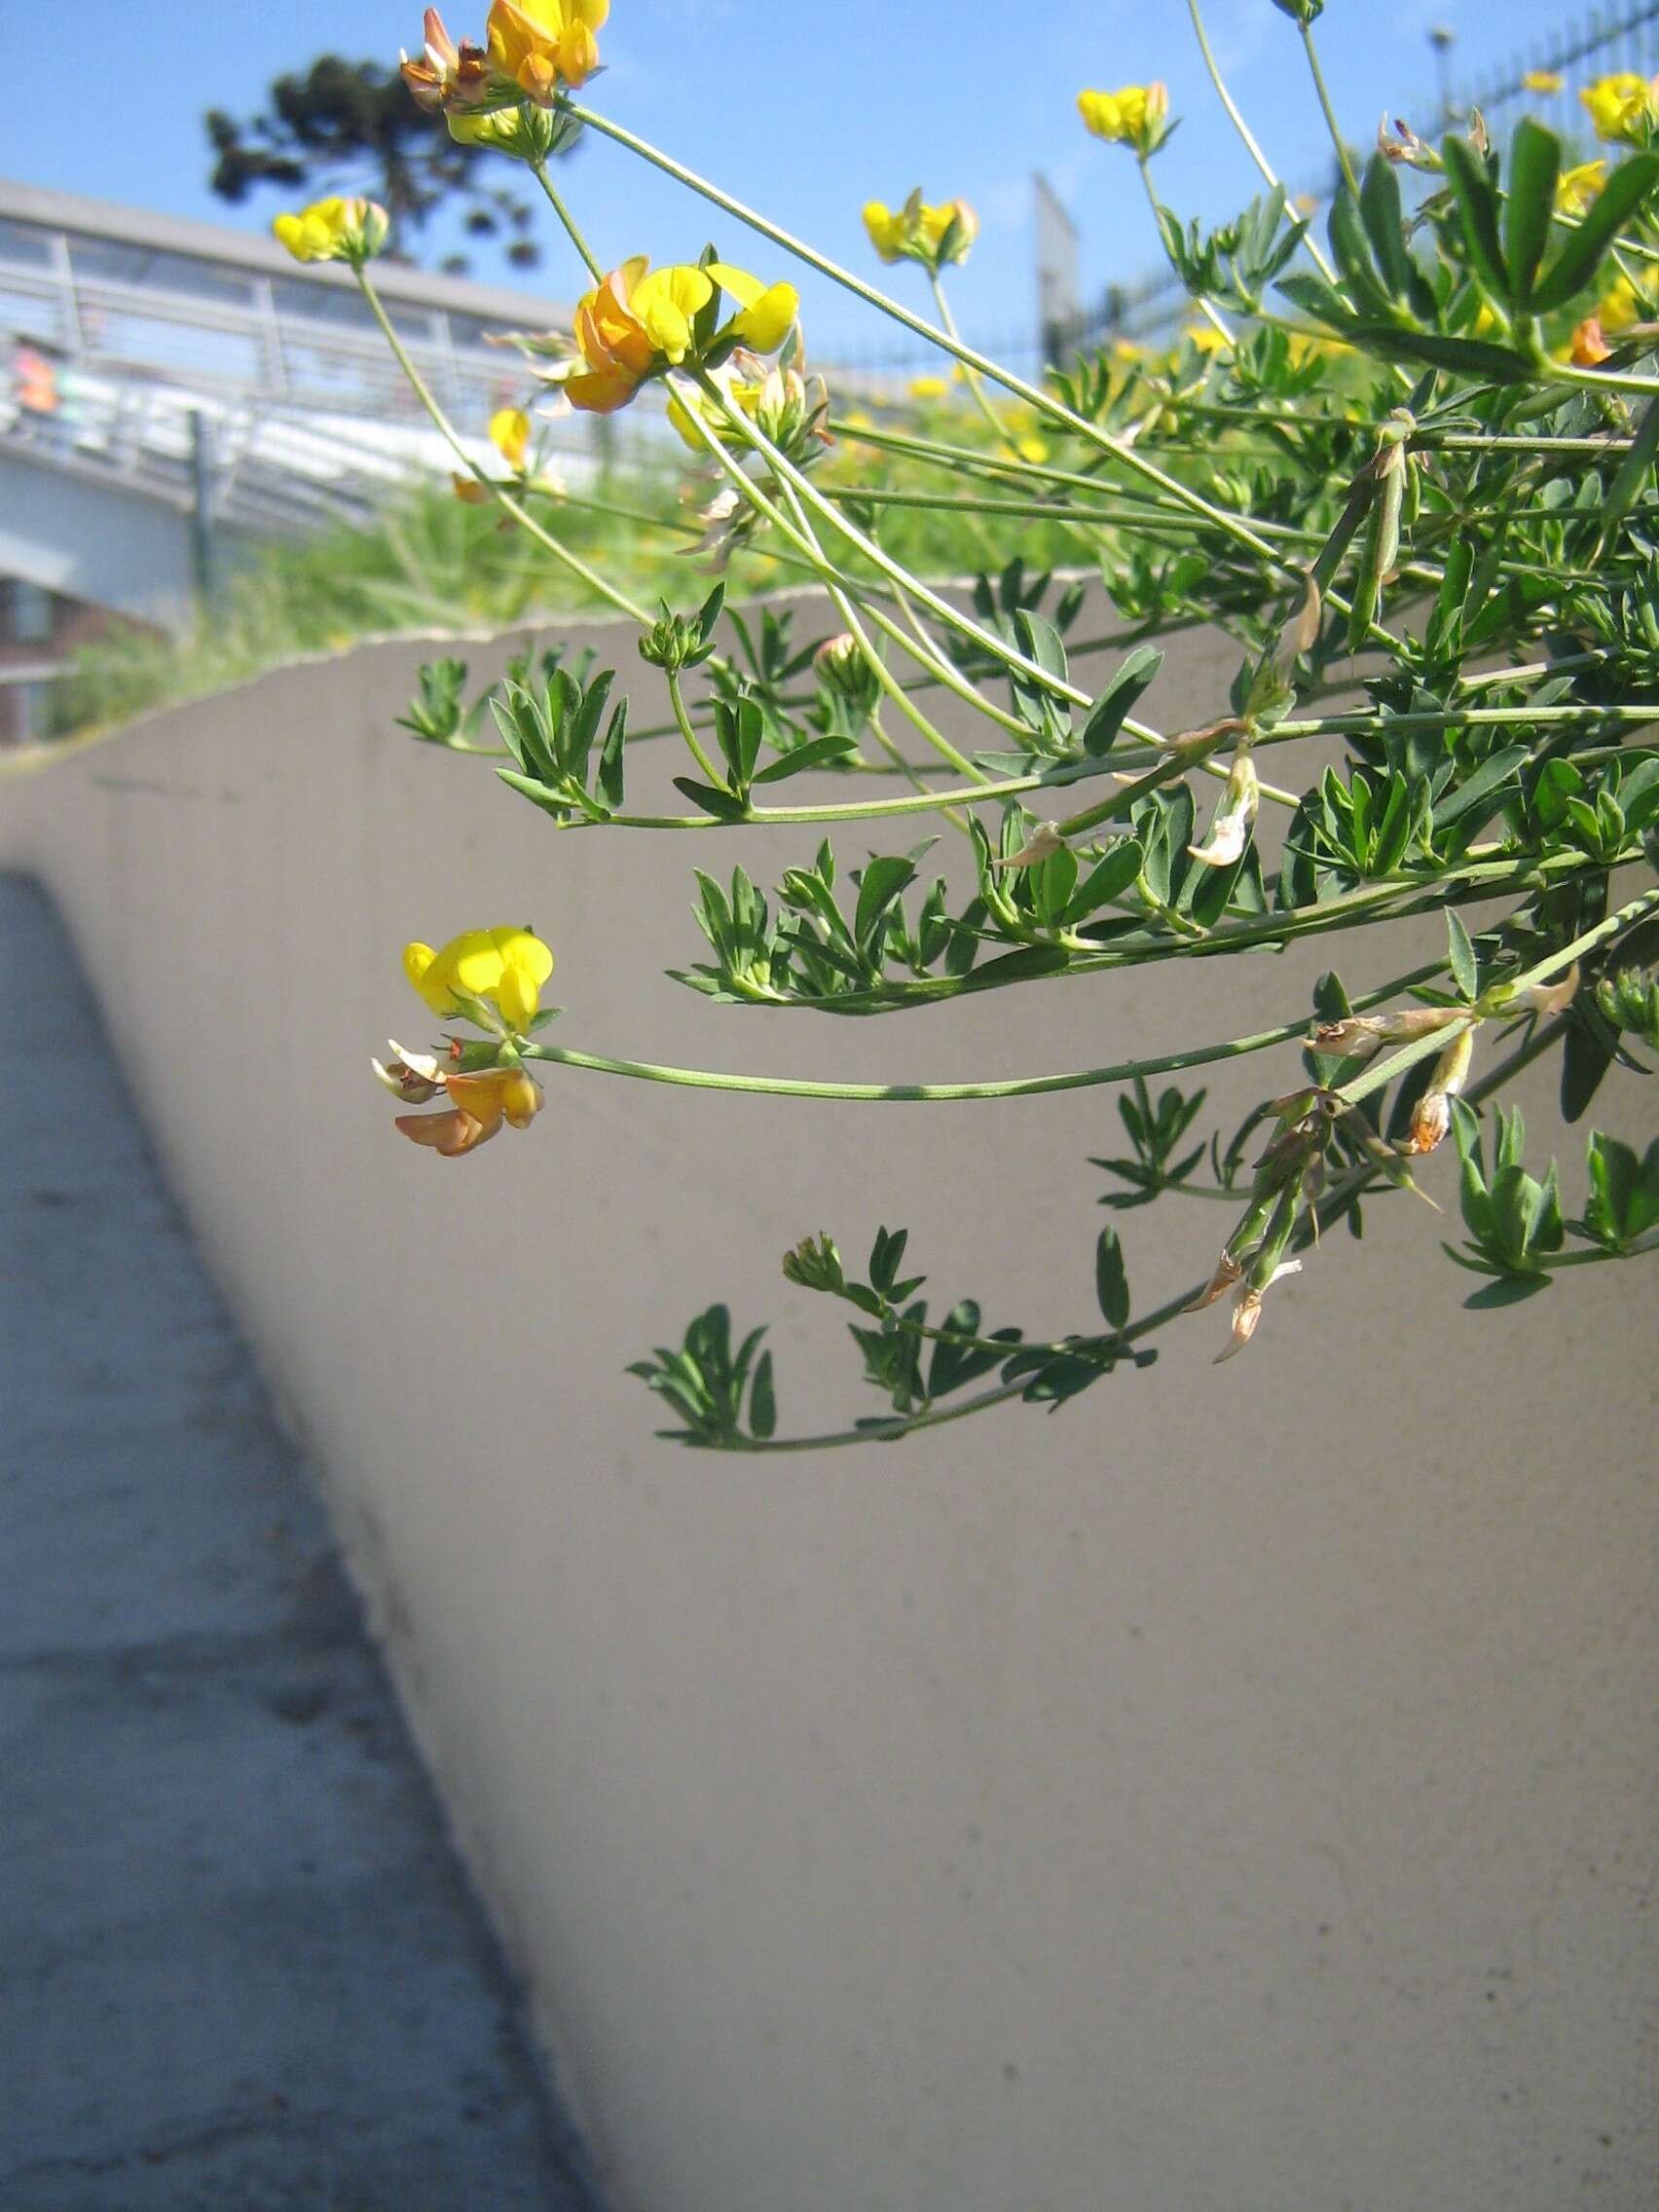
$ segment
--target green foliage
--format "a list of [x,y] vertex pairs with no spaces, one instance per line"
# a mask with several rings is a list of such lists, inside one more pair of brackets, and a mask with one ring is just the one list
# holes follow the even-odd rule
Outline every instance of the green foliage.
[[[857,1367],[880,1407],[825,1437],[779,1437],[772,1358],[716,1304],[636,1369],[692,1447],[749,1452],[888,1439],[1015,1399],[1057,1407],[1153,1351],[1148,1341],[1189,1311],[1227,1302],[1223,1359],[1248,1346],[1284,1273],[1333,1264],[1323,1233],[1456,1161],[1462,1241],[1447,1245],[1484,1309],[1534,1298],[1569,1268],[1626,1262],[1659,1250],[1659,1147],[1590,1129],[1582,1214],[1567,1215],[1556,1161],[1531,1170],[1512,1079],[1546,1062],[1571,1123],[1659,1051],[1659,332],[1645,317],[1659,262],[1659,152],[1629,152],[1575,214],[1562,206],[1563,144],[1530,117],[1500,149],[1475,115],[1433,149],[1405,132],[1355,173],[1345,148],[1322,244],[1274,185],[1232,222],[1206,226],[1153,200],[1167,258],[1195,303],[1195,328],[1162,353],[1099,347],[1035,390],[962,362],[964,382],[837,416],[804,384],[798,336],[761,362],[731,354],[735,422],[716,503],[695,525],[655,469],[627,495],[547,508],[549,531],[615,581],[612,606],[660,603],[639,645],[667,690],[665,719],[632,732],[613,671],[532,648],[475,697],[462,659],[434,659],[401,723],[420,743],[505,755],[498,776],[566,830],[800,835],[790,865],[695,869],[695,921],[709,951],[678,978],[718,1006],[864,1016],[1043,981],[1074,1037],[1105,973],[1272,950],[1341,931],[1347,975],[1391,923],[1443,915],[1444,947],[1414,971],[1320,977],[1310,1017],[1113,1065],[948,1085],[836,1085],[668,1069],[516,1039],[525,1058],[671,1083],[913,1103],[1108,1087],[1127,1147],[1099,1157],[1105,1206],[1125,1217],[1174,1198],[1225,1208],[1211,1279],[1139,1297],[1165,1246],[1102,1228],[1073,1288],[1093,1298],[1085,1326],[1057,1336],[986,1320],[982,1297],[930,1298],[904,1230],[878,1229],[862,1275],[822,1232],[785,1257],[789,1281],[845,1306]],[[326,607],[451,608],[536,585],[535,537],[415,510],[387,522],[361,585],[337,578]],[[1202,624],[1229,651],[1189,729],[1164,727],[1157,683],[1166,636]],[[1188,1070],[1275,1053],[1236,1126],[1207,1126]],[[806,636],[805,601],[737,612],[729,601],[779,575],[826,587],[836,634]],[[704,556],[732,564],[712,592],[670,548],[707,528]],[[1090,574],[1113,607],[1106,637],[1080,634]],[[1276,0],[1307,40],[1309,35],[1321,0]],[[693,352],[714,343],[715,304],[691,318]],[[419,527],[429,541],[386,569],[387,547]]]

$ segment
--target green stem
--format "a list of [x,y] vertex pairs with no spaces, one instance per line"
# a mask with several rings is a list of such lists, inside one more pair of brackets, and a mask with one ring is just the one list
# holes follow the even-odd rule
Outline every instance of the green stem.
[[1331,101],[1317,55],[1310,22],[1305,21],[1300,26],[1302,39],[1316,93],[1344,178],[1351,194],[1357,199],[1359,187],[1353,166]]
[[[1178,1072],[1275,1048],[1307,1035],[1309,1017],[1306,1014],[1267,1030],[1216,1045],[1069,1073],[965,1083],[875,1085],[729,1074],[623,1059],[533,1042],[523,1047],[523,1057],[674,1087],[807,1099],[863,1102],[953,1103],[1033,1096],[1134,1081],[1135,1077]],[[1354,1003],[1369,1006],[1440,970],[1444,963],[1437,963]]]
[[605,273],[550,178],[544,163],[531,163],[530,167],[597,286],[605,281]]
[[1271,564],[1297,574],[1291,564],[1280,562],[1271,546],[1241,518],[1218,507],[1166,473],[1134,448],[1070,410],[1047,392],[920,317],[791,234],[613,121],[572,102],[569,110],[576,119],[633,152],[880,312],[1009,391],[1151,483],[1155,483]]
[[[704,419],[695,397],[681,401],[687,419],[720,469],[739,492],[784,536],[796,547],[841,613],[880,685],[933,749],[959,772],[982,783],[984,774],[945,737],[917,707],[873,647],[852,608],[844,586],[850,583],[826,554],[782,478],[779,487],[791,500],[799,522],[785,515],[744,469]],[[729,405],[724,394],[711,378],[701,378],[697,387],[712,395],[721,413],[748,438],[755,428]],[[878,612],[862,601],[871,617],[897,637],[903,635]],[[973,702],[991,711],[975,693]]]
[[722,789],[726,788],[725,778],[717,771],[695,733],[683,698],[678,670],[670,667],[664,671],[670,703],[681,733],[696,763],[711,785]]
[[469,454],[411,358],[384,308],[364,266],[353,268],[358,285],[392,353],[422,407],[466,471],[509,516],[571,572],[579,577],[604,600],[646,629],[652,620],[647,612],[544,529],[499,483],[489,475]]
[[[966,371],[966,382],[981,415],[1000,443],[1010,443],[1005,426],[1000,423],[976,372]],[[930,269],[928,273],[930,284],[941,324],[953,342],[960,345],[960,337],[938,272]]]
[[[787,483],[903,592],[912,595],[938,618],[1028,679],[1071,703],[1088,709],[1092,704],[1088,694],[1052,674],[962,612],[904,569],[836,508],[755,424],[737,416],[713,379],[703,370],[694,377],[699,389],[739,425],[748,439],[766,460],[779,483]],[[1158,743],[1158,733],[1124,721],[1134,734]]]
[[[1222,77],[1197,0],[1188,0],[1189,13],[1206,71],[1213,87],[1248,154],[1270,190],[1278,188],[1280,180],[1246,123]],[[1303,241],[1310,257],[1327,281],[1335,282],[1335,271],[1309,230]]]

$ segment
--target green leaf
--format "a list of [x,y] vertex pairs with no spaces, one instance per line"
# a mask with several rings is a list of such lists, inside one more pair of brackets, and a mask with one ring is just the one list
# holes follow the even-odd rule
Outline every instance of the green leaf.
[[915,878],[915,864],[905,857],[886,855],[873,858],[862,872],[854,925],[855,938],[862,948],[869,950],[878,925],[893,903]]
[[1374,154],[1367,164],[1360,191],[1359,209],[1375,259],[1395,300],[1404,302],[1409,294],[1414,268],[1405,244],[1401,197],[1394,167],[1382,154]]
[[1604,547],[1610,541],[1615,526],[1625,515],[1637,494],[1647,483],[1659,443],[1659,396],[1650,399],[1644,409],[1635,437],[1600,506],[1599,513],[1602,542]]
[[1130,1299],[1121,1239],[1115,1231],[1107,1228],[1101,1231],[1097,1242],[1095,1258],[1095,1278],[1097,1299],[1103,1315],[1112,1329],[1121,1330],[1126,1325],[1130,1310]]
[[1472,1003],[1478,992],[1478,966],[1472,942],[1460,918],[1454,909],[1448,908],[1446,914],[1449,942],[1449,965],[1456,985],[1465,1002]]
[[1456,821],[1484,802],[1490,801],[1500,788],[1512,779],[1529,755],[1529,747],[1519,744],[1503,748],[1488,756],[1463,784],[1437,802],[1433,811],[1433,821],[1437,830]]
[[1445,172],[1458,206],[1471,264],[1481,285],[1495,305],[1506,303],[1510,295],[1499,230],[1497,197],[1483,161],[1466,138],[1450,132],[1441,144]]
[[1359,313],[1367,318],[1387,319],[1393,307],[1388,288],[1379,281],[1372,266],[1366,232],[1352,195],[1345,181],[1334,198],[1328,220],[1328,235],[1340,274]]
[[597,769],[596,787],[601,797],[612,811],[621,808],[624,796],[624,753],[627,712],[627,702],[623,699],[612,714]]
[[1117,738],[1125,718],[1159,673],[1164,655],[1153,645],[1143,645],[1130,652],[1120,665],[1094,702],[1082,734],[1083,747],[1089,756],[1103,758]]
[[747,804],[728,791],[707,785],[686,777],[675,777],[674,786],[698,808],[719,822],[734,823],[744,821],[748,815]]
[[1445,336],[1436,332],[1415,331],[1381,322],[1355,322],[1341,333],[1350,342],[1386,359],[1420,361],[1486,381],[1509,383],[1529,381],[1533,372],[1531,363],[1519,351],[1491,342]]
[[1550,232],[1560,166],[1561,145],[1555,134],[1528,116],[1518,124],[1510,149],[1507,204],[1504,217],[1503,247],[1510,301],[1519,312],[1527,312]]
[[756,786],[785,780],[796,774],[846,760],[850,756],[846,740],[840,737],[826,737],[795,747],[755,774],[751,781]]
[[1548,313],[1563,306],[1591,281],[1606,250],[1625,224],[1659,182],[1659,156],[1640,153],[1617,166],[1574,232],[1567,239],[1533,288],[1531,306],[1535,313]]
[[1114,843],[1090,870],[1065,907],[1059,918],[1065,927],[1075,924],[1117,898],[1136,880],[1145,857],[1138,839],[1129,837]]

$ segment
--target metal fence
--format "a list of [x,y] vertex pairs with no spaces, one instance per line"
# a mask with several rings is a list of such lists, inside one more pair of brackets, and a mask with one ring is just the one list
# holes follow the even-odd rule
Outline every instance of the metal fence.
[[[1650,76],[1659,70],[1659,0],[1635,0],[1633,5],[1592,8],[1529,49],[1514,51],[1505,61],[1456,90],[1447,47],[1441,47],[1445,76],[1437,93],[1416,110],[1417,118],[1435,115],[1443,126],[1456,123],[1476,109],[1502,129],[1522,104],[1551,124],[1568,143],[1588,137],[1588,123],[1577,92],[1590,78],[1621,70]],[[1052,360],[1119,337],[1138,342],[1167,338],[1192,306],[1176,273],[1164,265],[1109,287],[1104,300],[1069,331],[1050,335],[1049,355]],[[1328,203],[1336,181],[1334,157],[1315,176],[1306,177],[1292,188],[1293,198]],[[1540,89],[1528,79],[1560,77],[1560,87]]]

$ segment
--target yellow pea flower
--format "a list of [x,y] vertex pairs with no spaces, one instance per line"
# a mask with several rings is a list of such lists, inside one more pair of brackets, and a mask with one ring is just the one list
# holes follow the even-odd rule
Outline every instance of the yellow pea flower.
[[1201,354],[1212,355],[1232,350],[1232,341],[1206,321],[1197,321],[1184,327],[1183,334],[1191,346]]
[[1579,97],[1589,113],[1597,133],[1604,141],[1645,145],[1655,120],[1655,87],[1649,81],[1628,71],[1606,75],[1581,91]]
[[517,409],[500,409],[492,416],[488,426],[490,439],[509,467],[516,473],[522,470],[532,432],[531,421],[527,413]]
[[879,257],[889,265],[910,258],[936,274],[943,267],[964,261],[978,234],[978,218],[970,204],[959,198],[938,204],[924,203],[918,187],[896,211],[880,201],[867,202],[861,212],[866,231]]
[[542,105],[550,105],[562,85],[578,90],[600,65],[596,35],[608,16],[608,0],[494,0],[487,19],[486,42],[489,60],[495,73]]
[[395,1126],[412,1141],[436,1150],[443,1157],[460,1157],[495,1137],[504,1122],[514,1128],[527,1128],[544,1103],[541,1087],[521,1067],[447,1073],[440,1079],[452,1104],[438,1113],[396,1116]]
[[1086,129],[1105,142],[1127,144],[1143,157],[1156,151],[1167,135],[1168,93],[1166,86],[1159,80],[1146,85],[1124,87],[1113,92],[1086,90],[1079,93],[1077,105]]
[[331,197],[313,203],[298,213],[284,213],[275,218],[272,226],[275,236],[296,260],[305,263],[345,260],[357,264],[379,252],[386,240],[388,225],[386,211],[376,203],[363,198]]
[[1583,369],[1594,369],[1609,357],[1612,350],[1607,346],[1600,319],[1591,315],[1575,326],[1567,357],[1573,366]]
[[1582,216],[1606,184],[1607,163],[1604,158],[1577,165],[1562,172],[1557,183],[1555,204],[1558,211],[1572,216]]
[[436,951],[421,941],[411,942],[404,950],[405,974],[430,1009],[440,1016],[465,1014],[463,1005],[454,994],[458,987],[473,998],[496,1005],[510,1029],[524,1031],[537,1010],[539,988],[552,973],[554,962],[550,948],[530,931],[510,926],[463,933]]
[[1560,92],[1563,89],[1565,81],[1561,73],[1548,69],[1529,70],[1523,77],[1522,85],[1525,90],[1542,95],[1552,95]]
[[782,345],[798,313],[798,292],[786,282],[765,286],[746,272],[718,262],[705,268],[678,265],[650,273],[645,256],[631,258],[578,302],[573,330],[581,367],[564,381],[567,395],[575,408],[608,414],[627,403],[646,379],[692,357],[696,320],[720,287],[737,302],[738,312],[715,332],[709,351],[742,343],[757,352],[770,352]]
[[909,397],[920,402],[938,401],[946,397],[950,387],[946,380],[938,376],[924,375],[913,378],[908,387]]
[[765,287],[752,275],[733,266],[717,262],[707,265],[707,275],[739,304],[739,313],[718,333],[721,343],[732,337],[757,353],[771,353],[782,345],[798,314],[799,297],[795,286],[783,281]]
[[1595,317],[1604,332],[1615,334],[1628,328],[1641,319],[1645,303],[1630,279],[1622,275],[1615,277],[1598,303]]

